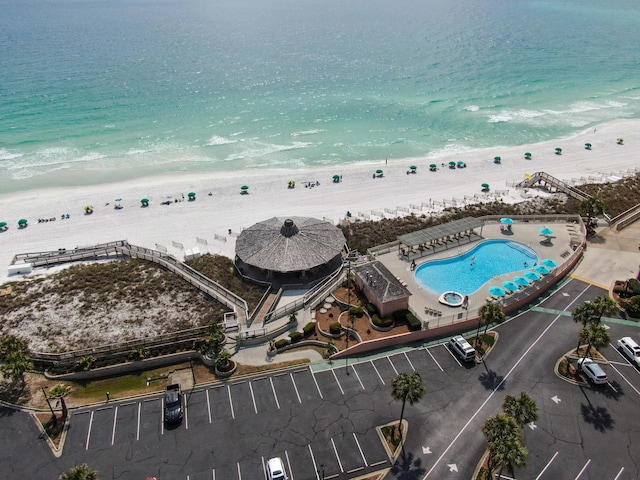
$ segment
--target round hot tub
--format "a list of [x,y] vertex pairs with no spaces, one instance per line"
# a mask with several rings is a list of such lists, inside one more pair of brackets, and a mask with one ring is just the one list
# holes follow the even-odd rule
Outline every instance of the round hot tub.
[[458,307],[464,304],[465,296],[460,293],[453,291],[446,291],[440,295],[439,300],[440,303],[451,307]]

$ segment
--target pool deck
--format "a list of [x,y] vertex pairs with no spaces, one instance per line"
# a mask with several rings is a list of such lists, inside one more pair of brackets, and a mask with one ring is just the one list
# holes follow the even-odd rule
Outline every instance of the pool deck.
[[[470,240],[466,238],[456,241],[450,242],[438,252],[426,254],[421,257],[415,257],[416,266],[431,260],[447,258],[463,254],[477,246],[482,240],[498,239],[514,241],[531,247],[538,255],[540,259],[552,259],[560,266],[569,260],[574,252],[571,245],[580,242],[584,239],[584,232],[580,232],[580,226],[562,221],[558,223],[549,222],[541,223],[535,222],[517,223],[512,226],[511,231],[503,231],[503,225],[498,222],[485,224],[480,232],[478,228],[475,233],[481,233],[481,237],[475,236]],[[386,253],[378,254],[376,258],[384,264],[406,287],[412,294],[409,300],[410,309],[424,322],[429,322],[430,328],[451,324],[468,318],[491,298],[488,288],[495,285],[502,287],[502,281],[512,280],[514,276],[523,274],[529,268],[495,277],[474,293],[469,295],[468,308],[452,307],[439,303],[437,295],[426,290],[419,286],[411,269],[411,260],[402,257],[396,249]],[[553,237],[548,241],[540,233],[541,227],[547,227],[553,230]]]

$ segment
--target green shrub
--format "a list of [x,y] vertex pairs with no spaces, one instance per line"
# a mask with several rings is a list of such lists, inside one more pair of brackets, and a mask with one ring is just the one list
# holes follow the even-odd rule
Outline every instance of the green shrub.
[[364,315],[364,311],[362,307],[352,306],[349,309],[349,315],[355,317],[360,318]]
[[492,347],[494,344],[495,340],[494,336],[488,334],[484,334],[483,337],[483,342],[490,347]]
[[371,315],[375,314],[377,310],[376,311],[376,307],[372,304],[367,302],[366,306],[367,312]]
[[415,331],[419,330],[422,328],[422,324],[421,320],[414,316],[411,312],[407,312],[405,318],[410,330]]
[[393,325],[393,318],[391,317],[380,318],[377,314],[373,314],[372,321],[374,325],[379,327],[382,328],[387,328]]
[[640,281],[634,278],[632,278],[628,280],[628,288],[630,291],[632,295],[640,295]]
[[289,335],[292,344],[293,343],[300,341],[303,337],[302,333],[298,331],[296,331],[289,333],[288,337]]
[[316,323],[314,322],[308,322],[303,328],[303,332],[304,336],[308,336],[314,333],[315,331]]
[[288,345],[289,343],[290,342],[286,339],[280,339],[275,342],[275,347],[278,349],[282,348]]
[[640,296],[637,295],[623,302],[622,304],[626,310],[628,315],[635,318],[640,318]]
[[342,327],[340,323],[338,322],[333,322],[335,323],[331,323],[329,327],[329,333],[332,334],[336,335],[341,333],[342,329]]

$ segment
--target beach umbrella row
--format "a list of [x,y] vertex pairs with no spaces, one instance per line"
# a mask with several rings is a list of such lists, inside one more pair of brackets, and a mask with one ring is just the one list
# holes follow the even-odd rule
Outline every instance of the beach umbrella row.
[[510,225],[514,224],[514,220],[510,218],[506,217],[504,217],[500,219],[500,222],[507,225]]
[[554,231],[546,227],[543,227],[539,230],[542,235],[548,236],[553,235]]
[[501,287],[497,286],[493,286],[489,288],[489,293],[494,296],[497,297],[502,297],[506,295],[506,291]]
[[523,276],[532,281],[536,281],[541,279],[541,275],[534,271],[528,271],[523,274]]
[[503,287],[507,290],[511,291],[515,291],[519,290],[520,286],[512,281],[504,281],[502,284]]

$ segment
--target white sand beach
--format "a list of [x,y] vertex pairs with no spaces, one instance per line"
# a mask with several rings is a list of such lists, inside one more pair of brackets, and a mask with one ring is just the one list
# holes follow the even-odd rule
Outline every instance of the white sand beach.
[[[329,219],[336,224],[349,210],[354,216],[425,203],[482,194],[480,184],[490,184],[490,192],[501,191],[503,200],[510,203],[522,201],[522,195],[511,186],[525,178],[525,174],[543,171],[566,181],[600,180],[632,173],[637,166],[638,146],[640,142],[640,120],[620,120],[602,125],[574,137],[539,144],[505,148],[499,147],[442,157],[371,163],[365,165],[293,170],[247,170],[213,174],[152,177],[140,181],[76,188],[36,190],[0,196],[0,220],[8,223],[9,229],[0,233],[0,283],[9,280],[7,268],[15,254],[75,247],[125,239],[134,244],[152,248],[160,244],[181,260],[184,252],[173,243],[234,258],[235,237],[242,229],[274,216],[309,216]],[[467,168],[448,169],[448,161],[466,161]],[[22,218],[30,220],[28,227],[19,229],[17,222]],[[376,169],[384,170],[384,178],[371,178]],[[320,181],[320,186],[305,188],[306,181]],[[196,192],[197,199],[190,203],[186,198],[190,191]],[[88,205],[95,207],[92,215],[86,215],[83,208]],[[410,165],[417,165],[417,174],[406,174]],[[249,185],[248,195],[240,195],[241,185]],[[342,176],[342,183],[332,183],[334,173]],[[141,208],[141,198],[149,198],[150,206]],[[181,201],[166,206],[160,203],[174,198]],[[288,180],[296,180],[295,189],[287,189]],[[438,164],[438,171],[430,172],[428,167],[432,163]],[[532,152],[532,160],[524,160],[524,152]],[[584,149],[585,142],[593,143],[592,151]],[[494,164],[494,156],[502,157],[502,164]],[[555,147],[562,147],[562,155],[555,154]],[[618,137],[624,138],[623,146],[616,143]],[[38,219],[57,219],[39,224]],[[124,207],[119,210],[113,209],[116,202]],[[61,215],[69,213],[70,218],[61,220]]]

